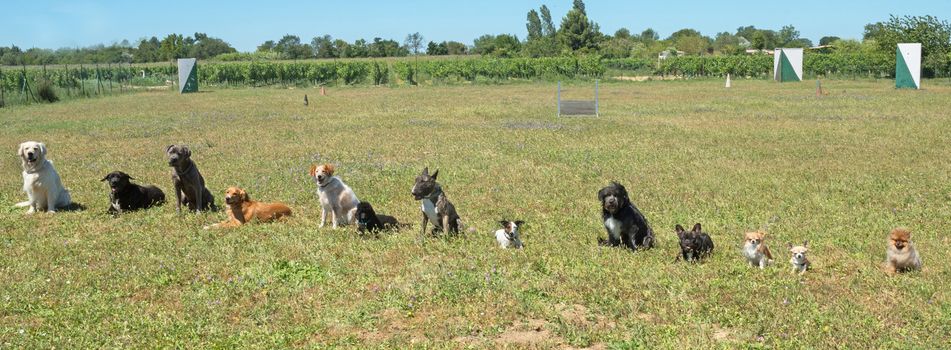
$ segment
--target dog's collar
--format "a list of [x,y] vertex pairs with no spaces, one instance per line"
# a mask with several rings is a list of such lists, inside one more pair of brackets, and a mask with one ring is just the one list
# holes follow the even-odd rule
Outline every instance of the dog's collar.
[[443,193],[443,192],[440,185],[436,184],[434,187],[433,191],[428,195],[421,198],[422,199],[427,199],[434,203],[435,204],[438,199],[439,195]]
[[195,163],[189,159],[187,161],[186,159],[184,166],[180,168],[179,166],[173,166],[173,167],[178,174],[186,174],[190,169],[195,167]]
[[324,188],[330,185],[335,179],[334,177],[330,177],[330,178],[325,184],[321,184],[318,180],[318,184],[319,188]]
[[41,162],[38,160],[33,162],[25,161],[24,164],[24,172],[30,174],[39,172],[45,163],[45,161]]

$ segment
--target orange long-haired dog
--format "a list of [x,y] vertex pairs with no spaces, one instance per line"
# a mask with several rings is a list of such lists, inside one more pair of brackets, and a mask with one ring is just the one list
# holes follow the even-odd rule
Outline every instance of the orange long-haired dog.
[[225,200],[227,207],[228,219],[220,223],[205,227],[205,229],[214,228],[226,228],[239,226],[255,220],[259,222],[270,222],[286,216],[292,216],[292,211],[288,206],[282,203],[264,203],[251,200],[246,191],[237,187],[229,187],[225,192]]

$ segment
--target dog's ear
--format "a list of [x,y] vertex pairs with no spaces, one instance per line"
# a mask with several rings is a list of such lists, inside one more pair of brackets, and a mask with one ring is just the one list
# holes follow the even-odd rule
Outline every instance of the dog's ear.
[[45,144],[43,143],[38,143],[39,148],[40,152],[43,155],[44,159],[47,154],[47,148]]
[[312,177],[316,176],[316,174],[317,164],[311,164],[309,172],[309,175]]
[[111,173],[106,175],[99,181],[104,181],[108,180],[111,174]]
[[335,171],[335,167],[334,165],[330,163],[327,163],[323,165],[324,167],[324,169],[328,176],[333,176],[333,175]]
[[803,243],[803,247],[806,248],[808,248],[808,240],[805,240]]
[[168,146],[167,146],[165,150],[165,153],[168,154],[171,149],[176,145],[173,144]]
[[702,231],[701,224],[699,223],[697,223],[693,226],[692,230],[693,232],[700,233]]
[[791,251],[793,247],[794,247],[792,243],[787,242],[787,246]]
[[524,225],[525,222],[521,220],[516,220],[515,222],[516,226],[520,226]]
[[422,176],[428,176],[429,174],[428,167],[424,167],[423,171],[421,173]]
[[181,146],[181,153],[184,158],[189,159],[191,155],[191,152],[188,146]]
[[25,157],[25,152],[26,144],[25,142],[20,144],[18,150],[17,154],[21,157]]
[[250,198],[247,192],[243,189],[238,189],[238,192],[239,198],[243,200],[244,201],[249,201],[250,199]]
[[683,232],[685,231],[684,227],[679,224],[676,224],[675,227],[675,232],[679,233],[678,234]]
[[122,178],[125,178],[129,180],[133,180],[134,178],[128,174],[121,171],[117,171],[118,175]]
[[432,179],[435,180],[437,179],[438,174],[439,170],[437,168],[436,172],[435,170],[431,176]]
[[503,228],[508,225],[508,220],[504,219],[500,220],[499,222]]

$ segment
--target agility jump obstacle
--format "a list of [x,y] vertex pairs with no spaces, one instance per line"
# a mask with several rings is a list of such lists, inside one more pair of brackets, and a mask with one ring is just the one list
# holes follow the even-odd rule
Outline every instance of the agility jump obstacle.
[[197,58],[184,58],[178,60],[179,89],[180,93],[198,92],[197,67]]
[[776,48],[774,52],[774,80],[781,82],[798,82],[803,80],[803,48]]
[[896,88],[903,88],[920,89],[921,61],[921,43],[898,43],[896,53],[896,71],[895,76],[896,84]]
[[561,95],[561,81],[558,81],[557,96],[557,116],[568,115],[590,115],[599,116],[599,104],[598,91],[599,81],[595,79],[594,96],[594,100],[562,100]]

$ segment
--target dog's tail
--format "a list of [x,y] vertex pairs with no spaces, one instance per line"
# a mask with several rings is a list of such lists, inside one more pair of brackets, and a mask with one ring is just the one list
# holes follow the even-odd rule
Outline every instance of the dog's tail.
[[470,233],[474,233],[478,231],[474,226],[466,226],[464,222],[463,222],[461,218],[458,218],[456,221],[457,226],[459,227],[460,231],[462,231]]
[[31,202],[29,201],[23,201],[25,202],[20,202],[15,204],[15,207],[22,208],[22,207],[26,207],[31,205]]

